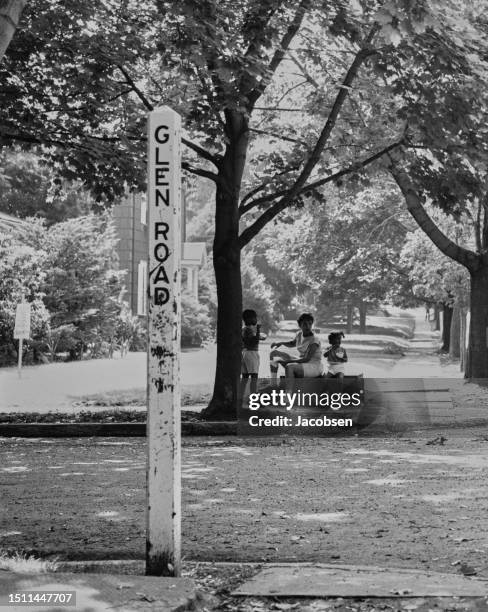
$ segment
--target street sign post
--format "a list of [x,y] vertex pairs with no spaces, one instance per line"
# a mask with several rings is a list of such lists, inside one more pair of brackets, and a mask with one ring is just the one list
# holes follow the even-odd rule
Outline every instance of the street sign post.
[[19,340],[18,355],[18,376],[21,377],[23,345],[23,340],[30,338],[30,331],[31,319],[30,304],[26,302],[17,304],[16,311],[14,331],[14,339]]
[[147,512],[146,575],[179,576],[181,569],[181,492],[180,373],[179,369],[180,353],[181,285],[180,272],[181,246],[181,123],[179,115],[166,106],[150,112],[148,123],[148,190],[147,194],[149,245],[148,270],[148,403],[147,426],[148,459],[147,468]]

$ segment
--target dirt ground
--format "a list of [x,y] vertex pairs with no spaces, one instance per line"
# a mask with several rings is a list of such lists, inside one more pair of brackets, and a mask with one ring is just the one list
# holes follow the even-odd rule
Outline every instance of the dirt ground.
[[[479,577],[488,578],[487,552],[488,548],[488,429],[473,429],[410,433],[402,437],[343,438],[185,439],[183,451],[183,556],[189,560],[238,561],[310,561],[429,569],[456,573],[469,566]],[[5,439],[0,439],[2,506],[0,520],[0,549],[55,555],[62,559],[108,559],[143,558],[145,543],[145,439]],[[448,439],[440,445],[440,435]]]

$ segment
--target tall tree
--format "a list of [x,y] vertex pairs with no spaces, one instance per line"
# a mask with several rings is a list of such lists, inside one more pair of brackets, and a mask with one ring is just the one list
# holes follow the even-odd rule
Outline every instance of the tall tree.
[[[400,158],[395,158],[391,167],[391,171],[404,195],[408,209],[422,230],[442,253],[465,268],[470,275],[470,318],[469,341],[465,374],[467,378],[479,379],[488,377],[488,349],[486,341],[488,330],[488,213],[487,209],[488,195],[484,188],[486,181],[485,172],[475,177],[469,189],[463,193],[467,186],[460,182],[457,186],[454,182],[459,175],[459,168],[450,168],[451,172],[448,178],[450,185],[447,192],[445,183],[437,184],[430,192],[436,204],[445,207],[447,198],[447,211],[456,214],[463,210],[468,212],[474,201],[476,210],[474,221],[474,245],[464,247],[462,242],[447,236],[441,228],[427,212],[424,205],[425,197],[424,185],[414,182],[400,166]],[[436,184],[439,177],[435,176]]]
[[[385,78],[399,98],[411,95],[410,78],[416,81],[416,96],[410,108],[412,112],[405,116],[405,145],[389,154],[389,170],[403,194],[408,210],[419,226],[441,252],[466,268],[470,276],[470,299],[471,321],[469,336],[469,346],[465,375],[469,378],[488,378],[488,347],[486,341],[488,325],[488,239],[487,188],[488,168],[486,119],[488,108],[486,103],[488,75],[486,36],[488,29],[486,17],[486,2],[475,2],[462,6],[459,12],[459,22],[466,25],[464,36],[450,27],[447,37],[441,43],[440,53],[433,56],[424,49],[424,61],[430,61],[438,76],[436,81],[428,83],[414,66],[406,66],[402,76],[387,74]],[[456,219],[461,219],[464,215],[470,218],[474,229],[472,241],[467,244],[447,236],[441,227],[426,210],[426,203],[431,203]]]
[[[444,313],[442,335],[443,344],[441,350],[451,352],[452,356],[459,357],[459,318],[464,315],[469,295],[469,275],[466,269],[445,255],[429,240],[421,229],[417,229],[408,235],[401,252],[400,261],[406,269],[410,278],[414,295],[430,305],[441,306]],[[457,222],[436,211],[432,211],[432,215],[438,225],[446,235],[450,236],[463,245],[470,244],[472,237],[470,223]],[[451,351],[451,341],[453,346]]]
[[324,193],[328,205],[318,210],[313,206],[307,206],[306,212],[289,233],[286,250],[282,248],[280,254],[275,253],[275,258],[279,257],[283,266],[292,270],[294,277],[308,283],[317,297],[316,304],[318,315],[323,319],[338,311],[351,313],[353,308],[359,309],[360,333],[365,333],[367,308],[389,300],[395,296],[396,288],[404,289],[407,272],[399,260],[403,244],[412,224],[398,197],[394,181],[383,176],[378,176],[365,184],[359,183],[355,189],[330,188]]

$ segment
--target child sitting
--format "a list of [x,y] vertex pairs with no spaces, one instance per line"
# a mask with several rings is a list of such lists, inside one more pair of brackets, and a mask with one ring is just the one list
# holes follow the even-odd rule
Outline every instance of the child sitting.
[[326,357],[328,366],[327,377],[332,378],[336,378],[342,380],[344,376],[345,367],[344,364],[348,361],[347,354],[344,348],[341,347],[341,338],[345,337],[344,332],[334,332],[329,334],[328,339],[330,345],[324,353],[324,357]]

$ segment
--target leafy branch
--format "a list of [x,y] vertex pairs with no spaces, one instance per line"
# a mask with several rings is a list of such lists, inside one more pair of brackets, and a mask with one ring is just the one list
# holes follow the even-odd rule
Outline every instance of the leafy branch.
[[[260,199],[262,201],[267,201],[284,196],[281,200],[269,208],[240,234],[239,241],[241,248],[250,242],[250,241],[263,227],[283,210],[292,203],[288,199],[289,189],[280,191]],[[324,178],[316,180],[301,187],[299,191],[295,193],[295,198],[302,193],[315,189],[323,185],[337,180],[344,176],[367,166],[376,161],[384,155],[401,145],[403,141],[397,141],[371,156],[359,162],[356,162],[341,170]],[[255,200],[242,208],[244,212],[257,205]]]
[[265,72],[265,74],[259,83],[255,88],[248,96],[248,103],[247,108],[250,113],[253,109],[257,100],[261,97],[289,48],[292,41],[299,30],[306,13],[308,12],[311,6],[311,0],[301,0],[297,10],[292,21],[289,25],[276,50]]
[[476,271],[481,264],[480,258],[476,253],[457,244],[443,233],[434,222],[423,207],[421,198],[410,178],[406,172],[402,167],[403,158],[398,154],[389,153],[390,163],[389,171],[403,194],[409,212],[422,230],[442,253],[461,264],[471,271]]

